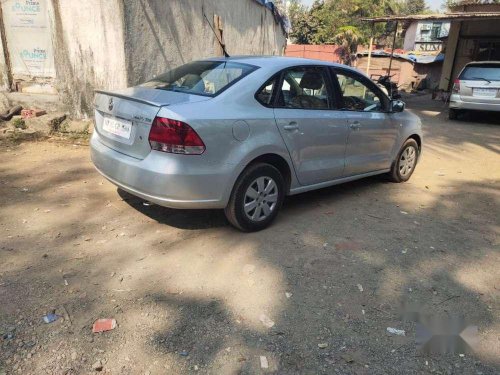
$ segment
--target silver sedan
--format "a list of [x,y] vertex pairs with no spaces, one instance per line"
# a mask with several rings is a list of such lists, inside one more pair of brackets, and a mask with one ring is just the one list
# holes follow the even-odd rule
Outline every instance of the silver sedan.
[[95,129],[91,141],[91,156],[97,170],[116,186],[134,195],[163,206],[182,209],[217,208],[224,209],[228,220],[240,230],[253,231],[265,228],[275,219],[286,195],[296,194],[378,174],[386,174],[395,182],[407,181],[415,169],[422,147],[421,123],[418,117],[404,110],[404,102],[391,100],[365,75],[347,66],[314,60],[278,57],[231,57],[192,62],[174,69],[138,86],[115,92],[97,91],[95,98]]

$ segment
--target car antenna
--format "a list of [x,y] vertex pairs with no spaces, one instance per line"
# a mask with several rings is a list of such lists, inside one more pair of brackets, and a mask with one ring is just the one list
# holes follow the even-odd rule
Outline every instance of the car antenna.
[[225,45],[219,38],[212,25],[208,19],[205,13],[203,11],[203,15],[209,25],[215,36],[218,42],[222,49],[223,53],[226,58],[228,58],[231,56],[227,53]]

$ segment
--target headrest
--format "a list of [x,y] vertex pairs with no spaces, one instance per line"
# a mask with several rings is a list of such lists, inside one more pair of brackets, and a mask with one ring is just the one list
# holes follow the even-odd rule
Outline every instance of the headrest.
[[323,79],[321,74],[317,72],[306,72],[303,76],[300,82],[300,87],[306,89],[316,90],[320,89],[323,85]]
[[194,74],[187,74],[184,79],[184,82],[181,84],[191,89],[196,85],[202,80],[202,77],[198,75]]

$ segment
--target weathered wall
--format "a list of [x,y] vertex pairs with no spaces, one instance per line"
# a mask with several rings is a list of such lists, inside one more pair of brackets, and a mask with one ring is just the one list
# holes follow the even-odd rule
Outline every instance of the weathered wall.
[[224,40],[230,55],[247,54],[259,54],[282,55],[286,41],[284,32],[268,9],[251,0],[88,0],[84,1],[64,0],[52,0],[53,8],[51,14],[56,71],[56,83],[59,93],[74,110],[76,116],[92,115],[92,104],[95,89],[118,89],[139,83],[167,70],[193,60],[218,55],[218,47],[213,33],[203,13],[213,26],[215,14],[222,19]]
[[315,59],[337,63],[341,62],[340,50],[340,46],[336,45],[308,45],[288,44],[286,47],[285,56],[296,57]]
[[0,91],[7,91],[9,88],[9,71],[7,63],[5,57],[5,52],[3,42],[1,37],[0,39]]
[[56,68],[57,86],[61,96],[74,108],[76,116],[83,116],[92,114],[93,90],[101,88],[114,89],[125,87],[127,83],[126,67],[124,53],[123,8],[121,0],[88,0],[84,1],[64,0],[53,0],[53,34]]
[[409,51],[413,50],[415,45],[417,29],[418,27],[418,21],[413,21],[407,29],[405,33],[405,35],[403,49]]
[[125,55],[127,63],[128,85],[140,83],[162,72],[190,61],[218,55],[218,49],[215,37],[207,21],[214,25],[214,15],[219,15],[223,24],[223,36],[227,52],[231,55],[253,55],[257,54],[282,55],[286,42],[284,33],[270,11],[252,0],[124,0],[125,32]]

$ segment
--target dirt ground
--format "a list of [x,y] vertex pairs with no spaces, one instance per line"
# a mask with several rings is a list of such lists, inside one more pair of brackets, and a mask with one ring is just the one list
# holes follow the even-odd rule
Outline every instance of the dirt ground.
[[[85,374],[100,371],[113,374],[296,374],[492,374],[500,372],[500,121],[485,116],[466,121],[448,121],[442,104],[423,97],[410,100],[409,107],[423,118],[425,134],[424,155],[410,182],[397,185],[376,177],[289,198],[273,227],[259,233],[243,234],[229,226],[221,211],[178,211],[149,205],[115,188],[93,170],[87,146],[53,141],[14,143],[3,140],[0,149],[0,374]],[[473,353],[423,354],[415,344],[416,322],[401,319],[399,312],[402,301],[408,301],[432,316],[462,315],[479,330]],[[116,318],[115,330],[93,335],[91,326],[97,318]],[[62,317],[48,325],[41,318],[54,310]],[[405,330],[405,337],[387,333],[387,327]],[[262,368],[261,355],[267,359],[268,369]]]

